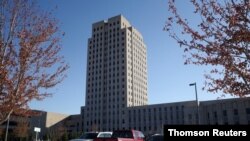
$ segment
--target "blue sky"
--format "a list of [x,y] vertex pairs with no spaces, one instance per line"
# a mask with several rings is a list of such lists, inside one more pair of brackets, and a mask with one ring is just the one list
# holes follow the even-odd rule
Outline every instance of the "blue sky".
[[[36,109],[67,114],[80,114],[80,106],[85,105],[86,62],[87,44],[87,40],[91,35],[91,29],[92,23],[114,16],[121,14],[127,18],[134,27],[140,31],[147,46],[148,72],[148,94],[149,104],[165,103],[192,100],[195,100],[195,91],[194,87],[190,87],[188,83],[196,82],[197,84],[199,100],[212,100],[216,99],[221,95],[206,92],[208,91],[201,91],[204,84],[204,72],[209,72],[208,67],[204,67],[191,65],[184,65],[183,51],[173,39],[169,37],[167,32],[163,31],[164,24],[169,14],[167,4],[167,0],[42,0],[37,2],[43,10],[48,10],[58,6],[54,14],[56,18],[60,20],[60,29],[66,33],[62,40],[62,53],[70,66],[67,72],[67,78],[60,84],[51,90],[50,91],[54,93],[54,95],[40,102],[32,102],[30,106],[32,109]],[[192,15],[192,6],[189,1],[177,0],[176,1],[180,12],[194,23],[199,19]]]

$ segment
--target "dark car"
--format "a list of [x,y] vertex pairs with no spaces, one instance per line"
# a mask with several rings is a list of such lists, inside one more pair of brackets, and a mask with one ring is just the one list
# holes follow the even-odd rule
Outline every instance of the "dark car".
[[156,134],[154,135],[153,135],[146,140],[148,141],[164,141],[164,136],[160,134]]

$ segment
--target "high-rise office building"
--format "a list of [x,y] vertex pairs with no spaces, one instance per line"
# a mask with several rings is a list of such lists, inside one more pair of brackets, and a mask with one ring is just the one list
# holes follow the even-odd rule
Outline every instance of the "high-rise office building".
[[142,36],[121,14],[103,21],[97,22],[92,25],[92,35],[88,41],[87,70],[86,97],[84,117],[85,131],[96,130],[109,130],[122,129],[126,127],[125,123],[126,119],[126,107],[147,105],[148,100],[147,93],[147,49]]

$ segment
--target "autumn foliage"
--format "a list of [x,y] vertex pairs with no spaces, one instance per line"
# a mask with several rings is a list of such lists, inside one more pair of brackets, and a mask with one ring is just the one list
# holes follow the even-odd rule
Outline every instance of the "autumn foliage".
[[58,27],[58,21],[54,19],[51,13],[40,10],[38,6],[33,1],[27,0],[1,0],[0,3],[0,124],[6,121],[7,117],[12,114],[17,115],[25,115],[30,113],[28,103],[33,100],[42,100],[46,97],[52,95],[45,90],[53,87],[62,81],[65,76],[65,71],[68,67],[63,58],[59,53],[61,46],[59,41],[63,34]]
[[[191,0],[191,3],[194,7],[194,12],[200,19],[197,25],[190,24],[189,21],[193,19],[193,17],[187,20],[181,15],[179,13],[174,0],[169,0],[168,4],[171,15],[167,21],[164,30],[168,32],[171,37],[176,40],[186,53],[187,57],[185,63],[189,64],[204,65],[211,66],[210,72],[205,75],[206,80],[205,87],[208,91],[218,93],[216,92],[221,91],[225,94],[229,94],[241,97],[246,96],[250,94],[250,0],[227,0],[223,1],[217,0]],[[180,29],[180,33],[176,31]]]

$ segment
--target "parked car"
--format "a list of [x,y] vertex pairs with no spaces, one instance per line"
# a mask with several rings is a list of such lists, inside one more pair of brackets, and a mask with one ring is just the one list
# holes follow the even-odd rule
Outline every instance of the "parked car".
[[69,141],[92,141],[96,138],[110,138],[112,134],[112,132],[87,132],[85,133],[78,138],[79,139],[73,139]]
[[144,136],[142,132],[134,130],[117,130],[119,131],[114,131],[111,137],[112,138],[95,138],[94,141],[145,141],[144,138]]
[[145,141],[164,141],[164,136],[161,134],[155,134],[151,136]]

